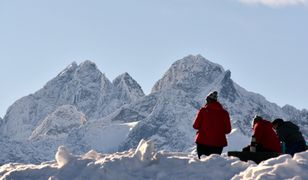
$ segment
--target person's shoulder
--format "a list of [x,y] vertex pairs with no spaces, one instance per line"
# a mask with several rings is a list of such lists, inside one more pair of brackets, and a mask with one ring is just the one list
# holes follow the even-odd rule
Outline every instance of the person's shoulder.
[[285,121],[282,125],[282,127],[285,127],[294,129],[298,129],[299,127],[297,125],[290,121]]
[[258,121],[257,121],[255,126],[260,128],[261,127],[269,127],[271,124],[269,121],[262,119]]
[[207,105],[204,106],[199,109],[199,111],[200,113],[207,112],[209,108],[208,107]]

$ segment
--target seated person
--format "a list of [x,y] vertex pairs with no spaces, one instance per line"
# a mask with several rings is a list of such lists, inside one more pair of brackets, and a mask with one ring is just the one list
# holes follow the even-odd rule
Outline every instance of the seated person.
[[272,152],[281,153],[280,142],[273,129],[272,123],[266,120],[259,116],[255,116],[253,119],[253,133],[252,138],[251,145],[248,146],[244,148],[243,147],[243,151],[257,152]]
[[304,137],[303,137],[299,127],[293,123],[289,121],[285,121],[281,119],[275,119],[272,123],[273,127],[277,134],[280,140],[281,141],[285,143],[286,149],[286,153],[292,155],[292,157],[295,153],[305,151],[306,149],[306,143]]

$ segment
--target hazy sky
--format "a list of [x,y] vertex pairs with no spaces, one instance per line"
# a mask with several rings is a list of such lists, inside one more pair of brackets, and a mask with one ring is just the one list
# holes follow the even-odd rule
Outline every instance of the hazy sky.
[[173,62],[190,54],[200,54],[206,58],[221,65],[232,72],[232,79],[246,89],[263,95],[269,100],[281,106],[290,104],[300,109],[304,108],[308,109],[308,8],[307,0],[175,0],[26,0],[0,0],[0,107],[0,116],[3,117],[8,107],[15,101],[20,98],[36,91],[43,87],[45,83],[54,77],[69,64],[74,61],[79,63],[87,59],[96,63],[101,71],[112,81],[118,75],[127,72],[140,83],[144,91],[148,94],[156,81],[160,79]]

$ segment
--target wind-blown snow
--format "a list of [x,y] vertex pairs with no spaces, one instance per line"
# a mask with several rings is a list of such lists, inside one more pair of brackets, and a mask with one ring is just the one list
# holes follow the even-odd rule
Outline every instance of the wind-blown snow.
[[224,179],[228,180],[233,179],[303,179],[307,178],[308,162],[308,151],[296,154],[293,158],[288,155],[284,155],[264,161],[257,165],[251,161],[247,162],[243,162],[234,157],[227,157],[226,154],[205,156],[200,160],[194,155],[182,153],[158,151],[155,150],[153,142],[142,140],[139,144],[137,149],[132,149],[128,151],[111,154],[101,154],[92,150],[86,154],[79,156],[75,156],[69,153],[67,149],[63,146],[59,147],[55,157],[56,160],[43,163],[39,165],[23,164],[7,164],[0,167],[0,171],[1,179],[27,180],[34,179],[40,180],[53,179],[71,179],[80,180],[84,179],[95,180],[103,179],[108,180],[133,180],[137,179],[142,180],[148,179],[193,180],[210,179],[208,180]]

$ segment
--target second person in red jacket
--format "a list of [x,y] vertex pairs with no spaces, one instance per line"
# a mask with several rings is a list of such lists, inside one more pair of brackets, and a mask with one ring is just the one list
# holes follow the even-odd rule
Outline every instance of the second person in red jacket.
[[248,146],[243,149],[243,151],[258,152],[272,152],[281,153],[280,142],[276,134],[273,129],[272,123],[266,120],[259,116],[255,116],[253,119],[253,132],[251,145]]
[[197,130],[195,141],[197,145],[197,151],[199,160],[201,155],[220,154],[222,153],[223,147],[227,146],[226,134],[229,134],[231,131],[231,126],[229,114],[222,106],[217,100],[218,93],[215,91],[210,93],[206,98],[207,103],[198,112],[193,124],[193,128]]

